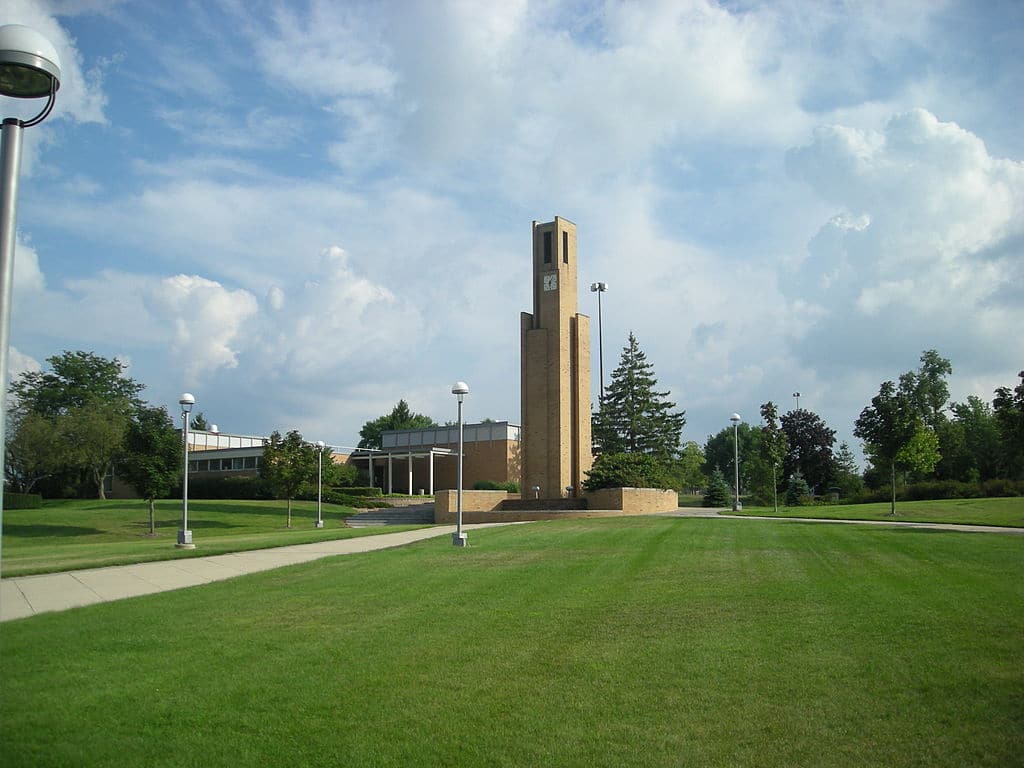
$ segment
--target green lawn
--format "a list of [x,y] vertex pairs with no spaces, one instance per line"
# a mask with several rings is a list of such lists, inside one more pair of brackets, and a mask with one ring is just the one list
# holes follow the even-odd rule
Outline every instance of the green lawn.
[[[925,522],[1024,527],[1024,497],[897,502],[895,516],[890,515],[890,506],[889,502],[866,504],[788,507],[779,506],[779,517],[833,518],[838,519]],[[761,516],[776,516],[772,507],[745,506],[738,514]]]
[[5,766],[234,766],[238,765],[455,766],[1022,766],[1024,758],[1024,539],[1018,536],[698,518],[617,518],[540,523],[476,531],[465,551],[443,538],[393,550],[334,558],[200,587],[8,622],[0,630],[0,752]]
[[189,501],[189,527],[192,532],[196,550],[178,550],[174,548],[181,522],[181,501],[157,501],[156,538],[149,537],[148,504],[141,500],[101,501],[45,501],[42,510],[5,510],[3,515],[2,572],[3,577],[187,557],[192,557],[374,534],[381,530],[344,528],[344,519],[354,511],[350,508],[326,504],[322,505],[325,528],[315,529],[316,502],[293,501],[292,529],[286,528],[286,501]]

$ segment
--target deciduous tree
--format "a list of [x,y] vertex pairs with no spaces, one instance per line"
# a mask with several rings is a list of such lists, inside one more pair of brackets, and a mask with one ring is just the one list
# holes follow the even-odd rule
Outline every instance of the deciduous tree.
[[995,390],[995,397],[993,401],[993,408],[999,431],[1001,461],[1003,473],[1007,478],[1018,479],[1024,478],[1024,370],[1019,373],[1021,381],[1012,391],[1007,387],[1000,387]]
[[438,426],[433,419],[428,416],[412,412],[405,400],[401,399],[389,414],[384,415],[365,423],[360,432],[359,448],[382,448],[382,432],[389,430],[424,429]]
[[776,514],[778,511],[778,472],[784,461],[787,451],[788,443],[786,433],[779,427],[777,407],[770,401],[761,405],[760,412],[764,423],[761,428],[760,451],[763,462],[771,468],[771,496]]
[[317,468],[316,447],[304,441],[298,430],[290,430],[284,438],[275,430],[265,445],[260,473],[277,498],[287,498],[287,527],[291,529],[292,501],[303,485],[316,476]]
[[828,488],[834,477],[834,459],[832,449],[835,442],[835,430],[829,428],[821,417],[808,409],[801,408],[789,412],[781,417],[781,428],[785,433],[787,441],[787,450],[784,466],[785,475],[790,476],[799,471],[814,492],[820,492]]
[[182,457],[182,437],[164,407],[143,407],[137,411],[135,417],[128,426],[125,442],[125,457],[119,465],[119,471],[134,488],[148,503],[150,535],[155,535],[155,500],[167,496],[181,479]]

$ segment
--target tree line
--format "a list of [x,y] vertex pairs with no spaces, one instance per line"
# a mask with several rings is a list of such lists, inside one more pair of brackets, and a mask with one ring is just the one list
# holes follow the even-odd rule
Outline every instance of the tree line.
[[869,465],[862,473],[848,443],[836,444],[836,432],[816,412],[800,407],[780,415],[777,404],[769,401],[760,405],[760,424],[741,423],[708,437],[703,446],[680,440],[686,416],[658,387],[653,368],[631,332],[618,365],[592,419],[595,461],[586,486],[590,488],[630,485],[705,491],[706,498],[717,507],[729,505],[736,447],[740,455],[740,492],[761,504],[777,504],[780,493],[788,505],[805,503],[815,496],[833,494],[848,500],[860,500],[867,491],[887,487],[894,511],[898,485],[929,481],[982,484],[999,480],[1024,481],[1024,370],[1017,386],[996,388],[991,404],[973,394],[963,402],[950,402],[948,381],[953,365],[936,350],[923,351],[917,368],[883,384],[857,418],[853,433],[862,443]]

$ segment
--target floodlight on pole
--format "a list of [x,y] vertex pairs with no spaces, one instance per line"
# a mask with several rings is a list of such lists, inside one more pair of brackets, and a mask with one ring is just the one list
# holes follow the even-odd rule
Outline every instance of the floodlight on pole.
[[317,517],[316,528],[320,529],[324,527],[322,515],[322,457],[326,444],[322,441],[316,441],[316,446],[318,454],[318,485],[317,508]]
[[452,544],[464,548],[467,544],[467,536],[462,529],[462,507],[464,438],[462,408],[464,397],[470,392],[468,384],[462,381],[458,381],[452,386],[451,393],[457,396],[458,406],[458,442],[456,503],[457,511],[457,530],[452,535]]
[[189,416],[196,401],[192,394],[187,392],[182,394],[179,400],[182,415],[183,457],[182,504],[182,526],[178,533],[176,548],[183,549],[194,549],[195,545],[192,541],[192,532],[188,527],[188,502],[189,448]]
[[[4,117],[0,134],[0,448],[6,444],[6,397],[9,361],[10,324],[16,240],[16,212],[23,129],[38,124],[51,113],[60,84],[61,70],[59,57],[53,45],[37,31],[22,25],[13,24],[0,27],[0,96],[22,99],[47,98],[46,106],[32,120]],[[0,479],[4,473],[4,451],[0,449]],[[0,516],[2,516],[3,490],[0,481]]]
[[598,295],[599,319],[599,360],[600,382],[600,395],[601,401],[603,404],[604,392],[603,355],[603,329],[602,308],[601,295],[608,290],[608,284],[604,282],[596,282],[591,284],[590,288],[591,292],[596,292]]
[[734,428],[734,492],[733,511],[738,511],[742,510],[742,504],[740,500],[739,474],[738,453],[738,426],[741,421],[741,417],[738,413],[734,413],[730,418]]
[[796,404],[796,410],[799,411],[800,409],[799,400],[801,396],[801,394],[798,390],[791,395],[795,398]]

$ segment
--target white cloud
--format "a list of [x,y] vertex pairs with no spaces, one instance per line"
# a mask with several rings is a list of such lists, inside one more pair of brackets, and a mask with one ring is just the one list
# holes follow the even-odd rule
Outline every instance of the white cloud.
[[222,367],[234,368],[239,364],[235,347],[244,333],[247,322],[257,310],[255,298],[245,290],[230,290],[216,282],[202,277],[179,274],[162,280],[147,291],[147,302],[156,316],[173,324],[172,350],[180,359],[190,379],[196,379],[205,373]]
[[[976,135],[920,109],[894,116],[880,132],[833,127],[816,130],[812,144],[792,151],[786,160],[790,171],[845,211],[823,226],[811,243],[789,295],[816,301],[825,313],[802,352],[810,357],[822,354],[824,347],[842,339],[859,346],[874,345],[883,360],[886,346],[906,356],[907,346],[934,347],[955,359],[968,357],[994,371],[1010,356],[1024,354],[1024,341],[1007,329],[1024,327],[1024,309],[1019,301],[1020,262],[1024,254],[1024,163],[992,157]],[[845,360],[846,365],[863,364],[862,354]],[[832,364],[846,367],[838,358]],[[850,322],[859,315],[864,322]]]

